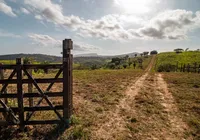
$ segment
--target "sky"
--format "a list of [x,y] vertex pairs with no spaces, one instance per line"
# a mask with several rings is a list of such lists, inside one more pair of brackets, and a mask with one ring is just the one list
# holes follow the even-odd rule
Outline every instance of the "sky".
[[0,0],[0,55],[6,54],[25,53],[31,54],[36,53],[61,56],[62,46],[62,40],[67,39],[73,39],[73,54],[97,53],[101,55],[112,55],[155,50],[159,52],[172,51],[176,48],[180,48],[193,50],[200,49],[200,0]]

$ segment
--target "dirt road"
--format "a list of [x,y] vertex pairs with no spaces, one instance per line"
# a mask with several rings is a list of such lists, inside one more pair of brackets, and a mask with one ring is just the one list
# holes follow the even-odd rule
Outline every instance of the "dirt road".
[[180,140],[184,139],[185,131],[188,128],[186,124],[182,119],[180,115],[174,99],[172,95],[168,90],[166,82],[162,79],[162,74],[156,74],[150,72],[154,64],[155,60],[155,56],[154,55],[148,67],[145,71],[143,75],[136,80],[125,92],[123,99],[120,101],[115,110],[108,112],[106,118],[107,118],[107,122],[100,126],[98,130],[94,132],[93,137],[100,139],[152,139]]

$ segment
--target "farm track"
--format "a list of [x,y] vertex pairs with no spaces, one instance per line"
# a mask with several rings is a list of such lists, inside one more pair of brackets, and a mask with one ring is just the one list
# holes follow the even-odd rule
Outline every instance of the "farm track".
[[[179,114],[178,109],[172,95],[168,90],[167,85],[163,79],[161,74],[151,74],[150,72],[155,62],[155,57],[154,55],[151,61],[144,74],[135,81],[134,81],[132,86],[128,87],[125,93],[123,99],[119,103],[114,110],[107,112],[106,119],[108,120],[103,124],[99,124],[96,129],[92,134],[93,139],[105,139],[109,140],[116,139],[164,139],[169,140],[173,139],[180,140],[184,139],[184,131],[188,128],[181,118]],[[146,113],[145,108],[147,111],[149,107],[152,107],[147,105],[151,103],[148,103],[151,98],[153,108],[153,113]],[[132,124],[133,122],[129,119],[136,121],[136,123]],[[141,105],[139,100],[142,100]],[[148,96],[147,100],[144,99]],[[133,127],[132,129],[131,124]]]

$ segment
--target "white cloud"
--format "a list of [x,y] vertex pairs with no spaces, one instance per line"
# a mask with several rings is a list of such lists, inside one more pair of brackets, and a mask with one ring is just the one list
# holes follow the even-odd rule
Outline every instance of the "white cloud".
[[[47,35],[37,34],[31,34],[27,36],[33,41],[33,44],[35,44],[43,46],[61,47],[62,45],[62,41],[60,40],[58,40],[54,38]],[[84,43],[74,43],[73,46],[74,47],[73,50],[76,51],[95,51],[99,50],[99,48],[92,45],[91,45]]]
[[42,16],[38,15],[35,15],[35,18],[39,20],[42,20]]
[[0,12],[2,12],[9,16],[14,17],[18,16],[13,12],[13,11],[11,7],[7,5],[4,1],[0,1]]
[[18,35],[4,31],[0,29],[0,37],[7,37],[16,38],[20,38],[22,36]]
[[166,39],[175,40],[187,38],[187,33],[196,28],[195,24],[197,23],[199,19],[196,15],[196,18],[193,13],[191,11],[181,10],[170,10],[172,11],[167,11],[160,14],[150,20],[148,24],[141,28],[136,30],[129,30],[132,34],[134,36],[141,38],[147,39],[151,38],[156,39]]
[[32,40],[34,44],[38,44],[44,46],[48,46],[61,47],[61,41],[59,40],[57,40],[47,35],[35,34],[31,34],[27,36]]
[[200,12],[196,12],[196,14],[190,11],[182,10],[170,10],[159,14],[148,21],[145,20],[140,17],[136,16],[132,14],[120,15],[115,14],[111,15],[107,15],[97,20],[86,20],[74,15],[68,16],[64,16],[61,5],[53,3],[49,0],[25,0],[25,3],[33,9],[35,13],[39,17],[34,17],[39,20],[45,20],[48,22],[52,22],[57,25],[61,26],[65,28],[69,28],[76,31],[79,36],[86,37],[94,37],[102,39],[108,39],[121,41],[128,40],[136,38],[145,39],[165,39],[174,40],[183,39],[187,38],[187,34],[193,29],[197,28],[200,22]]
[[20,9],[22,13],[26,14],[30,14],[30,12],[26,9],[21,7]]

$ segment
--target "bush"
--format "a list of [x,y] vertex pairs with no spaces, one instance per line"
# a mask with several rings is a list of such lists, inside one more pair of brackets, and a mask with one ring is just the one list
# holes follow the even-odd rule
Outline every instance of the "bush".
[[157,71],[160,72],[169,72],[177,70],[176,69],[176,65],[168,63],[164,64],[162,64],[158,66]]

